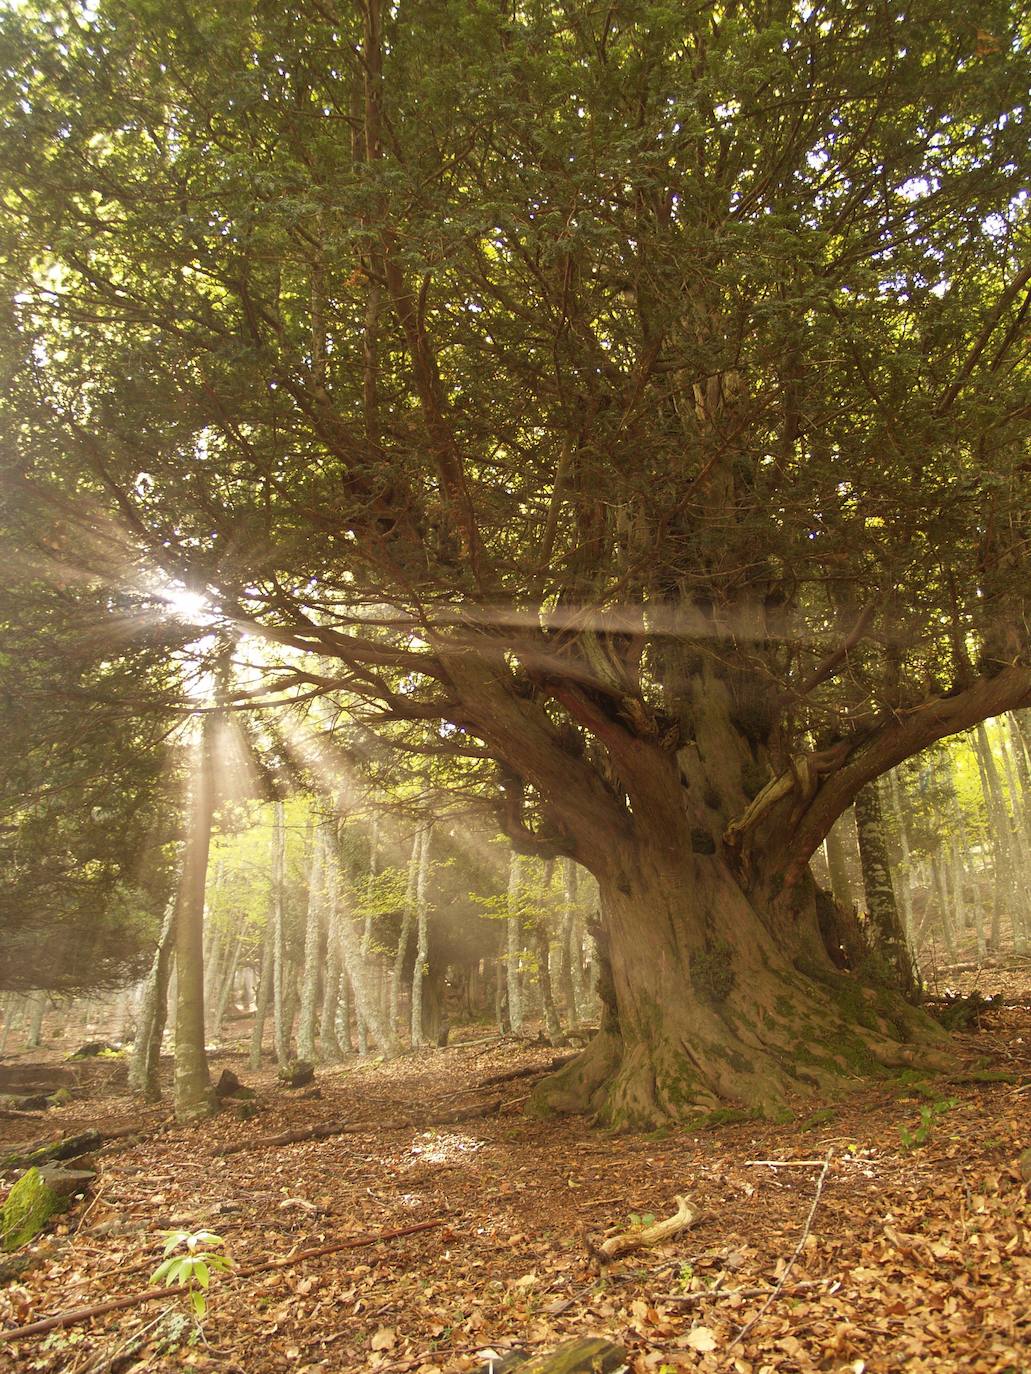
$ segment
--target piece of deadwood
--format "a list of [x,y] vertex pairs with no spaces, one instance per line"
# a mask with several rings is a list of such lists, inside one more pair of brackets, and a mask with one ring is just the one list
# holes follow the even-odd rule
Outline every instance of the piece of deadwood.
[[625,1367],[625,1348],[600,1337],[588,1337],[568,1341],[551,1352],[526,1358],[521,1352],[515,1352],[501,1360],[487,1362],[477,1374],[614,1374]]
[[578,1056],[579,1050],[572,1053],[562,1054],[554,1057],[545,1064],[526,1066],[489,1077],[481,1081],[478,1086],[482,1088],[512,1081],[523,1077],[542,1076],[555,1071]]
[[598,1265],[607,1265],[627,1253],[659,1244],[694,1225],[700,1218],[701,1214],[686,1197],[677,1195],[675,1199],[678,1210],[671,1216],[647,1226],[639,1226],[611,1237],[600,1243],[589,1242],[589,1247]]

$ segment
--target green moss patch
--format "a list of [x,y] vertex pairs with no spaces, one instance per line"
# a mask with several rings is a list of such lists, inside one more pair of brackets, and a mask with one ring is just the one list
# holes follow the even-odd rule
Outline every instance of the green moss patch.
[[11,1189],[0,1216],[0,1235],[3,1250],[8,1252],[16,1250],[27,1244],[42,1232],[49,1220],[64,1209],[65,1199],[48,1186],[39,1170],[35,1166],[26,1172]]

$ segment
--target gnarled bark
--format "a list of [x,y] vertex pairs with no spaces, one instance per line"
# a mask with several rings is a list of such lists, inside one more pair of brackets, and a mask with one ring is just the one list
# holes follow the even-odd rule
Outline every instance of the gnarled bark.
[[675,768],[656,754],[644,762],[649,776],[632,791],[635,833],[632,841],[610,836],[610,863],[596,867],[602,900],[600,929],[602,1028],[583,1055],[537,1088],[534,1102],[546,1109],[589,1112],[616,1127],[651,1127],[669,1120],[696,1122],[701,1115],[729,1107],[762,1114],[781,1113],[797,1097],[825,1094],[868,1072],[937,1059],[942,1032],[893,990],[871,986],[835,968],[820,936],[813,879],[784,883],[784,852],[752,850],[747,866],[717,840],[731,780],[735,737],[724,736],[719,765],[727,789],[722,802],[711,778],[706,810],[713,813],[706,828],[687,806]]

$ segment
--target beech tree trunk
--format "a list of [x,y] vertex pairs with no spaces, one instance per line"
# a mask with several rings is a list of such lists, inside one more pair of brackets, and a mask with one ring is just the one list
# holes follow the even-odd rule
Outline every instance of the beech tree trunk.
[[843,818],[832,827],[824,842],[826,850],[832,897],[845,912],[852,912],[854,899],[849,876],[844,837],[842,833]]
[[344,1033],[345,1042],[349,1041],[349,1007],[346,1000],[347,984],[346,974],[342,978],[336,885],[331,877],[332,861],[330,850],[335,838],[328,829],[324,837],[325,849],[325,893],[321,911],[324,943],[326,953],[319,1032],[320,1058],[324,1063],[337,1063],[343,1058],[344,1048],[340,1042],[337,1023],[339,1014]]
[[983,721],[976,726],[975,735],[979,772],[988,821],[991,846],[994,858],[995,876],[991,937],[992,948],[997,950],[1001,944],[1002,918],[1004,913],[1009,914],[1012,928],[1016,926],[1014,911],[1017,899],[1015,863],[1009,817],[990,741]]
[[301,995],[298,1026],[298,1058],[303,1061],[315,1063],[315,1036],[317,993],[323,951],[321,909],[323,902],[323,857],[325,849],[325,828],[321,824],[316,827],[313,837],[309,875],[309,884]]
[[421,831],[415,899],[417,934],[415,959],[412,979],[410,1033],[413,1047],[424,1044],[423,1011],[423,990],[428,971],[428,903],[427,892],[432,826]]
[[508,890],[508,914],[506,918],[507,949],[506,956],[506,969],[508,1020],[513,1033],[518,1034],[522,1030],[523,1012],[521,974],[521,956],[523,939],[520,904],[520,893],[522,877],[522,857],[513,849],[510,859]]
[[273,1004],[274,1044],[277,1063],[281,1068],[290,1061],[290,1021],[287,1010],[287,959],[285,935],[285,809],[283,801],[277,800],[274,805],[271,863],[271,918],[273,961],[272,1000]]
[[255,1004],[255,1017],[251,1040],[249,1064],[252,1071],[257,1071],[261,1068],[265,1022],[272,997],[272,986],[274,975],[274,932],[271,916],[266,923],[262,944],[260,969]]
[[172,967],[175,943],[176,897],[168,902],[151,967],[146,978],[137,1018],[137,1033],[129,1068],[129,1089],[141,1093],[147,1102],[160,1101],[159,1069],[161,1044],[166,1022],[168,985]]
[[397,1054],[397,1040],[388,1017],[383,1014],[370,974],[369,962],[362,953],[362,944],[358,938],[348,911],[348,890],[346,882],[341,880],[340,868],[335,851],[331,845],[327,851],[327,905],[333,917],[345,974],[349,979],[354,998],[356,1016],[360,1025],[364,1025],[371,1034],[380,1053],[388,1057]]
[[25,1044],[27,1048],[40,1048],[42,1041],[42,1027],[45,1014],[49,1001],[49,995],[44,991],[40,990],[31,994],[30,1000],[31,1010],[30,1021]]
[[919,996],[919,984],[898,908],[892,879],[879,792],[876,783],[870,783],[856,797],[855,812],[868,918],[868,935],[872,954],[876,962],[875,977],[893,987],[911,1001]]
[[204,719],[191,788],[189,830],[186,841],[175,920],[177,989],[174,1081],[175,1115],[179,1122],[210,1114],[218,1108],[210,1083],[205,1042],[203,939],[205,893],[214,804],[212,716]]

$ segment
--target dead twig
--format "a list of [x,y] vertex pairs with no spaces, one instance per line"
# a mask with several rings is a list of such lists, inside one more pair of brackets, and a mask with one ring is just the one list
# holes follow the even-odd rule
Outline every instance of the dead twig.
[[812,1203],[798,1243],[785,1268],[783,1273],[760,1309],[731,1339],[729,1343],[731,1347],[742,1341],[761,1318],[784,1289],[788,1276],[801,1253],[809,1234],[822,1193],[833,1155],[833,1151],[829,1150],[823,1162]]
[[[170,1289],[166,1286],[148,1288],[139,1293],[60,1313],[25,1326],[0,1330],[0,1344],[44,1333],[57,1328],[77,1324],[95,1317],[170,1296]],[[261,1273],[290,1267],[304,1260],[316,1258],[351,1248],[362,1247],[428,1230],[443,1225],[445,1218],[438,1217],[405,1227],[348,1239],[328,1245],[309,1248],[284,1257],[239,1269],[230,1277],[242,1279]]]

